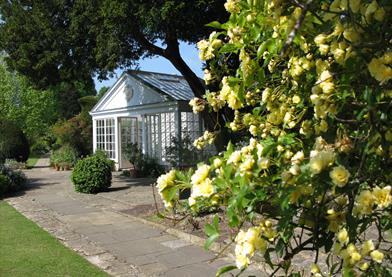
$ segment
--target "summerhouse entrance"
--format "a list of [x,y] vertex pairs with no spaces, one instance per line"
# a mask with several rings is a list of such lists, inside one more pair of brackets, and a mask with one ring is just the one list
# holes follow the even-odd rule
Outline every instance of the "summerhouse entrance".
[[131,165],[129,161],[125,158],[125,150],[127,146],[131,143],[140,143],[139,137],[140,138],[138,125],[138,121],[137,117],[121,117],[120,119],[119,117],[120,145],[120,154],[121,152],[120,168],[129,168]]

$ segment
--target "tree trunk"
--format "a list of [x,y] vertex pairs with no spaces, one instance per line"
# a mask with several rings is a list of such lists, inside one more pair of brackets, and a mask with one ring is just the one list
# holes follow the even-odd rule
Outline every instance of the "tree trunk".
[[[186,63],[181,56],[179,48],[179,44],[177,36],[167,31],[165,41],[167,45],[166,49],[161,48],[151,43],[140,30],[136,29],[134,31],[134,35],[138,42],[145,47],[152,53],[163,57],[170,61],[173,65],[183,76],[188,83],[195,96],[195,97],[202,98],[205,93],[205,88],[202,82]],[[219,126],[222,131],[217,135],[215,142],[216,147],[219,152],[225,150],[225,148],[230,139],[227,132],[224,129],[226,120],[223,114],[219,113],[211,113],[205,110],[201,113],[206,129],[210,131],[215,131]]]
[[[164,57],[170,61],[174,66],[183,76],[188,83],[193,92],[195,96],[202,99],[205,93],[205,88],[202,82],[199,78],[189,67],[185,62],[180,55],[179,51],[176,51],[169,47],[165,50]],[[210,131],[215,131],[219,125],[223,131],[225,121],[222,115],[212,112],[207,111],[209,110],[205,110],[201,113],[206,129]],[[216,148],[219,152],[225,150],[226,146],[230,139],[220,131],[216,138],[215,143]]]

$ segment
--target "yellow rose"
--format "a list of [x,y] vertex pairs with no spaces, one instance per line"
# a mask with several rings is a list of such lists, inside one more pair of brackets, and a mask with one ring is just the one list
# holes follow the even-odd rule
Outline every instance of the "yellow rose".
[[230,13],[231,13],[235,14],[240,12],[240,8],[239,1],[237,0],[228,0],[224,5],[225,9]]
[[209,166],[205,164],[200,164],[202,165],[199,165],[197,170],[196,171],[192,176],[191,179],[191,183],[194,185],[200,184],[202,182],[206,179],[210,171],[210,166]]
[[369,268],[369,264],[366,262],[363,263],[359,266],[360,270],[365,271]]
[[245,241],[245,238],[246,232],[242,230],[240,230],[237,235],[235,239],[236,242],[241,243]]
[[347,170],[342,166],[338,166],[333,168],[329,175],[332,180],[333,183],[339,187],[344,187],[347,183],[349,179],[350,175],[349,171]]
[[241,152],[237,150],[232,153],[228,159],[227,163],[230,164],[235,164],[239,163],[239,162],[241,159]]
[[191,197],[189,197],[188,200],[189,206],[194,206],[192,205],[196,204],[196,202],[195,198]]
[[347,244],[349,241],[348,233],[346,229],[344,228],[342,229],[341,229],[337,235],[337,237],[340,243],[345,244]]
[[201,51],[205,51],[209,46],[209,42],[206,40],[202,40],[197,43],[197,48]]
[[244,173],[248,172],[252,169],[254,164],[255,164],[255,161],[252,156],[248,155],[245,159],[245,160],[242,164],[241,162],[240,168],[240,172]]
[[370,255],[373,260],[378,263],[382,263],[383,257],[384,259],[384,254],[378,250],[375,250],[371,252]]
[[268,169],[268,168],[270,164],[270,162],[268,158],[265,158],[263,157],[259,159],[258,162],[258,167],[261,169]]
[[228,96],[228,100],[227,98],[228,105],[231,109],[236,110],[241,109],[239,108],[243,107],[243,104],[238,97],[237,94],[232,92]]
[[318,46],[319,46],[326,43],[328,38],[327,35],[323,34],[318,34],[320,35],[317,35],[314,39],[315,44]]
[[357,13],[359,11],[361,4],[361,0],[350,0],[349,5],[353,13]]
[[245,268],[249,265],[250,261],[250,259],[245,255],[236,255],[236,265],[238,269],[242,269]]
[[199,195],[197,196],[202,196],[207,197],[211,196],[214,192],[214,187],[213,187],[211,179],[207,178],[203,182],[195,186],[199,188]]
[[247,241],[245,241],[242,245],[242,254],[246,255],[247,256],[253,256],[255,251],[255,248],[253,244]]
[[343,33],[344,38],[345,38],[349,41],[355,43],[359,41],[360,41],[360,35],[358,31],[353,28],[347,28]]
[[380,22],[382,22],[384,20],[385,14],[386,14],[385,9],[380,7],[374,14],[374,19],[375,19]]
[[329,45],[325,44],[321,44],[319,47],[320,54],[323,55],[327,55],[329,51]]
[[295,104],[299,104],[301,102],[301,98],[297,95],[294,95],[292,98],[292,102]]
[[219,158],[215,158],[213,162],[214,167],[217,168],[221,167],[222,165],[222,160]]
[[387,186],[383,188],[379,188],[379,187],[374,188],[373,193],[375,203],[378,205],[378,208],[384,208],[388,207],[391,203],[392,199],[391,194],[391,186]]
[[318,174],[324,169],[329,166],[333,163],[335,159],[335,154],[331,151],[320,151],[322,152],[318,152],[315,156],[310,159],[309,165],[310,169],[313,174]]
[[368,240],[364,242],[362,246],[361,253],[361,254],[365,256],[369,254],[369,253],[375,249],[374,245],[372,241],[373,240]]
[[190,100],[189,105],[192,107],[193,113],[197,114],[203,111],[205,107],[204,102],[205,101],[199,98],[192,98],[194,99]]
[[360,261],[362,257],[358,252],[355,252],[351,254],[349,263],[353,265]]
[[312,264],[311,267],[311,273],[313,274],[320,273],[320,269],[318,265],[316,264]]
[[361,215],[364,215],[369,214],[372,212],[372,208],[374,204],[374,197],[372,193],[368,190],[363,190],[357,198],[356,200],[356,204],[355,211]]
[[369,64],[368,65],[368,69],[372,77],[373,77],[382,84],[383,83],[391,79],[392,79],[392,68],[386,65],[382,62],[381,58],[373,58]]
[[157,187],[159,192],[161,192],[166,188],[171,186],[175,184],[174,183],[176,172],[175,170],[171,170],[166,174],[160,176],[157,180]]
[[371,20],[371,16],[376,12],[379,7],[378,4],[376,0],[373,0],[371,4],[369,4],[365,12],[365,16],[367,21],[370,22]]

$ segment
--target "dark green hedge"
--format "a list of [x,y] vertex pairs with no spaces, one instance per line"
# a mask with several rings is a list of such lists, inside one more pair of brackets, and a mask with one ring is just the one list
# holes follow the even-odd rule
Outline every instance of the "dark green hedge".
[[16,124],[12,122],[7,120],[1,119],[0,122],[0,163],[4,162],[5,159],[14,159],[19,162],[26,162],[28,158],[30,153],[28,140],[25,135],[21,130]]

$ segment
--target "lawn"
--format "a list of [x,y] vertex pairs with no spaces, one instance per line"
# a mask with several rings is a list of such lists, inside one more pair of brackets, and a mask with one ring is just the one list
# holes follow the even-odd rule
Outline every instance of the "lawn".
[[38,156],[34,155],[30,155],[29,159],[26,162],[26,164],[27,168],[31,168],[34,167],[37,162],[39,158]]
[[79,276],[95,276],[110,276],[105,273],[71,250],[67,248],[45,231],[19,213],[12,207],[3,201],[0,201],[0,276],[4,277],[33,276]]

